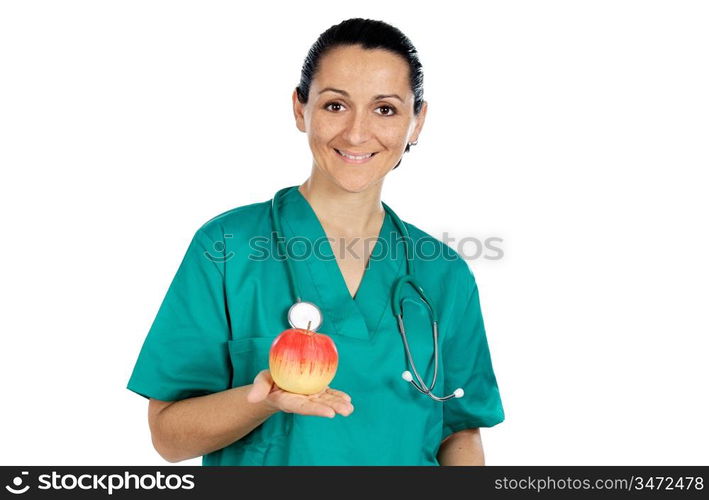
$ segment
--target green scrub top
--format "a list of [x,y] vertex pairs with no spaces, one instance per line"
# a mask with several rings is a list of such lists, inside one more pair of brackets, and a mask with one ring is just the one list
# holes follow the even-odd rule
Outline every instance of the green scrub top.
[[[415,276],[437,309],[439,320],[439,369],[434,394],[447,395],[462,386],[465,396],[440,403],[419,392],[400,375],[409,368],[391,304],[392,283],[407,271],[400,233],[387,213],[356,296],[350,295],[320,221],[296,185],[281,196],[281,219],[287,246],[303,298],[321,307],[324,321],[318,330],[334,339],[339,355],[338,371],[329,386],[350,394],[355,410],[350,416],[330,418],[278,412],[241,439],[224,448],[203,456],[202,465],[438,465],[437,454],[441,441],[454,432],[469,428],[490,427],[504,421],[504,413],[490,356],[475,279],[463,258],[442,242],[406,222],[415,252]],[[289,327],[286,313],[294,301],[284,261],[275,256],[269,201],[234,208],[206,222],[196,232],[166,294],[141,349],[127,388],[145,397],[171,402],[251,384],[258,371],[268,368],[269,349],[274,338]],[[403,312],[410,349],[420,375],[429,385],[433,374],[433,341],[428,309],[409,285],[404,288]]]

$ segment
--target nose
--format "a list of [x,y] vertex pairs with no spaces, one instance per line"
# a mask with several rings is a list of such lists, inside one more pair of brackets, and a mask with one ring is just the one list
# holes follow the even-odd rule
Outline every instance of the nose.
[[366,111],[354,111],[350,116],[343,133],[343,138],[351,144],[356,145],[364,143],[368,141],[371,134],[369,121],[369,117]]

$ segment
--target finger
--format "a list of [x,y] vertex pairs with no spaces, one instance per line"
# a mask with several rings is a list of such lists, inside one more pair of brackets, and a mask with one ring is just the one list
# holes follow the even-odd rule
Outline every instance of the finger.
[[342,402],[344,403],[339,403],[336,408],[338,412],[339,413],[344,416],[348,416],[354,411],[354,407],[351,402],[350,404],[349,402],[346,403]]
[[303,398],[294,410],[294,412],[299,414],[334,418],[336,413],[334,409],[327,405],[305,398]]
[[347,393],[337,390],[327,387],[326,392],[332,395],[340,396],[341,397],[345,399],[346,401],[351,402],[351,398]]
[[350,403],[342,401],[337,401],[339,402],[334,402],[330,404],[331,408],[332,408],[339,414],[343,416],[349,416],[354,410],[354,406]]
[[351,414],[354,408],[351,402],[339,395],[326,394],[322,394],[316,398],[312,398],[311,401],[312,401],[330,406],[333,409],[344,416]]
[[256,403],[264,400],[271,391],[273,383],[269,370],[263,370],[258,373],[254,380],[253,385],[247,395],[247,402]]
[[344,393],[335,393],[327,392],[320,395],[318,395],[316,399],[319,401],[326,402],[329,404],[338,404],[351,405],[351,398],[347,397]]

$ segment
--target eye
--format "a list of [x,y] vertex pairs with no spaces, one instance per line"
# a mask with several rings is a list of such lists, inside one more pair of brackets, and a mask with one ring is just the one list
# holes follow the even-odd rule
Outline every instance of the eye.
[[386,116],[391,116],[397,113],[394,107],[387,105],[382,105],[377,108],[377,109],[382,110],[384,110],[383,115]]
[[[337,112],[338,111],[342,108],[342,104],[337,102],[327,102],[329,103],[325,104],[324,109]],[[336,109],[332,109],[331,107],[337,107]]]

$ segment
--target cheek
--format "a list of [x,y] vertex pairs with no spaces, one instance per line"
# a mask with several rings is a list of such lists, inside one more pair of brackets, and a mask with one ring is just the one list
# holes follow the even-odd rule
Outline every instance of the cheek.
[[331,119],[324,119],[320,114],[314,114],[310,123],[310,133],[312,142],[325,142],[329,141],[339,133],[341,127],[338,124],[336,120]]
[[407,135],[407,128],[399,124],[389,123],[391,124],[383,124],[375,129],[376,137],[387,146],[393,149],[396,149],[401,146],[405,146]]

